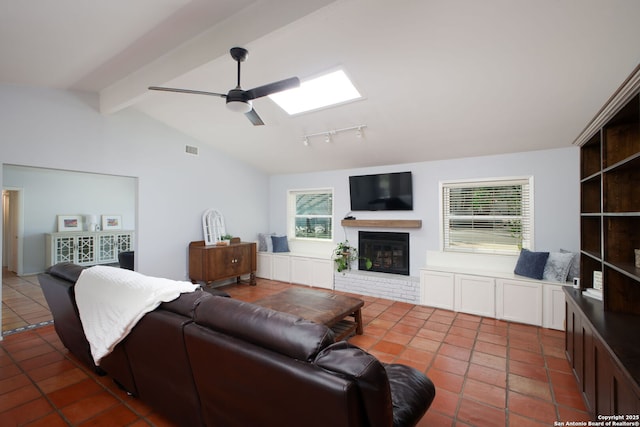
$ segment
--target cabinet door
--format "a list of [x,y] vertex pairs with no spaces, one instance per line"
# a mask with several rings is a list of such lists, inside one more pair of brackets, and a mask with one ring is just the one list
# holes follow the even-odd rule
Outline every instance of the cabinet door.
[[455,274],[454,310],[488,317],[495,317],[495,282],[494,278],[468,275],[461,275]]
[[251,245],[232,245],[228,248],[231,250],[233,259],[232,258],[232,263],[233,273],[239,275],[245,274],[249,273],[253,271],[252,266],[252,262]]
[[[618,414],[638,416],[640,413],[640,396],[635,392],[633,387],[630,382],[628,375],[624,373],[617,365],[614,365],[613,372],[612,385],[613,389],[610,395],[613,400],[612,403],[611,414]],[[632,418],[632,420],[637,421],[637,418]]]
[[76,263],[82,265],[87,265],[94,264],[97,258],[96,253],[95,237],[92,235],[82,235],[76,237]]
[[311,285],[311,261],[309,258],[299,257],[290,257],[290,279],[292,283],[300,284],[305,285]]
[[115,242],[117,246],[117,250],[116,257],[117,259],[117,253],[129,251],[133,250],[133,233],[119,233],[115,235]]
[[116,250],[117,248],[115,235],[100,235],[97,237],[98,241],[98,262],[100,263],[113,262],[117,261],[117,254]]
[[290,282],[291,275],[290,274],[290,262],[289,264],[290,256],[276,255],[274,253],[272,262],[273,272],[273,280],[276,280],[286,282]]
[[259,252],[257,255],[257,265],[256,276],[262,278],[272,280],[272,255],[269,253]]
[[53,253],[54,257],[53,264],[56,264],[62,262],[75,262],[75,239],[73,236],[69,236],[63,237],[59,236],[53,238],[53,242],[54,248]]
[[334,261],[327,259],[311,259],[311,285],[317,287],[328,289],[334,289],[334,274],[333,269]]
[[454,310],[454,274],[452,273],[424,270],[420,272],[420,301],[422,305],[437,307],[450,310]]
[[565,317],[566,319],[565,308],[566,304],[563,289],[563,285],[549,285],[545,284],[543,287],[543,327],[560,330],[565,330]]
[[206,270],[206,275],[208,280],[216,280],[221,278],[230,277],[238,274],[238,263],[240,262],[239,257],[242,254],[230,245],[225,247],[217,247],[208,250],[210,258]]
[[530,282],[507,279],[498,279],[496,282],[496,318],[501,319],[540,326],[542,324],[542,298],[543,292],[542,285]]

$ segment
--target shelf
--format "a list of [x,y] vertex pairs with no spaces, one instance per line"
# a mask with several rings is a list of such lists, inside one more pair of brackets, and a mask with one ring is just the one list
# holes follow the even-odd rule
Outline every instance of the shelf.
[[581,177],[584,179],[600,172],[601,166],[601,155],[600,132],[598,132],[582,147],[581,154]]
[[640,156],[633,156],[630,160],[620,164],[617,168],[609,169],[604,175],[603,181],[604,201],[603,206],[604,212],[635,212],[640,211],[640,186],[637,184],[640,180]]
[[374,227],[397,228],[421,228],[422,224],[422,220],[366,220],[368,219],[358,220],[359,219],[349,220],[343,219],[340,224],[345,227]]
[[634,155],[640,151],[640,104],[639,96],[636,95],[604,126],[604,141],[602,162],[604,168],[611,166],[629,157]]
[[581,213],[597,213],[601,212],[601,182],[600,175],[597,175],[596,178],[585,181],[581,183]]
[[598,216],[592,216],[588,217],[584,216],[581,219],[581,239],[582,243],[581,247],[583,251],[600,254],[602,242],[601,238],[602,234],[601,229],[601,218]]
[[635,259],[634,249],[640,248],[640,217],[614,216],[616,217],[606,217],[605,221],[603,225],[605,233],[604,238],[604,260],[613,264],[633,264]]
[[604,265],[625,275],[632,279],[633,279],[639,282],[638,286],[640,286],[640,268],[635,267],[635,263],[620,263],[612,264],[605,261]]
[[[605,306],[605,310],[617,312],[633,314],[637,315],[640,314],[640,308],[637,303],[640,299],[640,283],[635,279],[612,268],[604,268],[603,285]],[[610,285],[615,282],[615,286]]]

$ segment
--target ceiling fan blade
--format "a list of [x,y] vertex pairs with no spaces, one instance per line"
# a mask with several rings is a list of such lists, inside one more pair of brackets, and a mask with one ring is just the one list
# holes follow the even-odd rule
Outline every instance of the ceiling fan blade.
[[300,86],[300,81],[298,77],[294,77],[257,87],[246,91],[245,92],[248,100],[252,100],[258,98],[286,90],[296,87]]
[[182,93],[202,95],[215,96],[225,98],[228,96],[225,94],[216,93],[210,92],[202,91],[186,89],[173,88],[163,87],[151,86],[147,88],[150,90],[162,91]]
[[252,109],[252,110],[246,113],[245,114],[245,115],[251,122],[254,126],[257,126],[264,125],[264,123],[255,110],[256,109]]

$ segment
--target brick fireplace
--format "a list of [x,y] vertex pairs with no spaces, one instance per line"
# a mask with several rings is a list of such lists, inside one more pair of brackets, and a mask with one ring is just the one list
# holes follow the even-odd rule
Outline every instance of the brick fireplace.
[[420,297],[419,278],[409,276],[409,233],[359,231],[358,247],[360,256],[368,258],[372,261],[373,266],[370,270],[366,270],[365,261],[359,260],[358,270],[352,270],[340,273],[336,272],[334,278],[334,285],[336,290],[412,303],[419,303]]

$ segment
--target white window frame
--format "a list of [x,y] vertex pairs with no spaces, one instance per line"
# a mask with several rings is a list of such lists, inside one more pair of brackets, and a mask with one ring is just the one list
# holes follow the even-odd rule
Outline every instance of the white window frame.
[[462,187],[478,187],[495,186],[524,185],[528,187],[527,197],[528,195],[528,219],[524,219],[526,223],[523,231],[522,240],[522,247],[530,250],[534,250],[534,181],[533,176],[521,176],[519,177],[505,177],[473,179],[440,181],[439,186],[439,195],[440,245],[441,250],[449,252],[479,253],[490,254],[517,255],[519,251],[504,251],[486,248],[452,248],[448,246],[448,224],[447,220],[448,212],[448,207],[445,203],[445,193],[447,188]]
[[[312,189],[291,189],[287,191],[287,233],[290,240],[313,241],[325,242],[333,240],[335,229],[335,220],[334,216],[335,202],[334,188],[314,188]],[[295,223],[296,213],[296,196],[300,194],[324,194],[329,192],[332,202],[331,211],[331,215],[319,215],[316,217],[326,217],[331,219],[331,235],[327,238],[301,237],[296,237]]]

